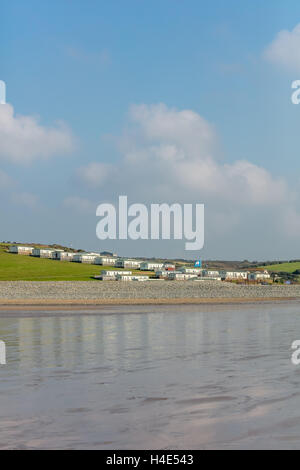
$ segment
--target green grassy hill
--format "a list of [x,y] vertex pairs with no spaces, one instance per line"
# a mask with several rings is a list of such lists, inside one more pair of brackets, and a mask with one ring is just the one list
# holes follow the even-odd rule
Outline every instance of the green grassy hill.
[[297,270],[300,270],[300,262],[288,262],[284,263],[276,264],[265,266],[261,266],[262,269],[266,269],[270,272],[283,272],[292,273]]
[[[11,254],[5,252],[6,245],[0,243],[0,281],[14,281],[18,280],[33,281],[96,281],[93,278],[94,275],[100,275],[101,270],[110,269],[114,269],[112,266],[106,266],[92,265],[47,259],[43,259],[26,256]],[[142,274],[142,272],[137,271],[138,273]]]

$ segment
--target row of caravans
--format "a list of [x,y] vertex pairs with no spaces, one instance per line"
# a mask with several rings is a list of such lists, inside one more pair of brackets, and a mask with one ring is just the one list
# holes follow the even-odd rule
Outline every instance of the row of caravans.
[[27,255],[31,255],[34,249],[33,247],[27,246],[21,246],[13,245],[9,247],[9,252],[14,254]]
[[271,277],[267,270],[261,271],[235,271],[217,270],[213,270],[198,268],[194,268],[182,267],[177,271],[169,272],[162,270],[157,270],[155,274],[157,278],[167,279],[174,280],[172,279],[181,280],[197,279],[202,280],[216,280],[237,281],[235,280],[244,281],[268,281]]
[[196,274],[201,277],[209,278],[213,279],[230,280],[230,281],[235,280],[268,280],[271,276],[267,270],[261,271],[237,271],[217,270],[213,270],[198,268],[183,268],[178,271],[180,271],[189,274]]
[[129,271],[121,270],[123,271],[114,270],[110,270],[104,271],[103,269],[100,276],[95,276],[96,279],[99,279],[105,281],[145,281],[150,280],[150,276],[146,275],[135,275],[131,272],[133,271]]
[[[225,271],[207,270],[196,268],[184,268],[184,267],[176,271],[166,271],[161,269],[154,272],[157,279],[174,280],[182,281],[193,280],[205,281],[212,280],[217,281],[226,280],[230,281],[238,279],[241,280],[247,280],[264,281],[270,279],[270,274],[266,271],[247,272],[245,271]],[[150,280],[149,276],[141,276],[133,275],[131,271],[125,271],[109,270],[107,271],[102,271],[101,275],[96,277],[103,280],[119,280],[126,281],[137,280],[141,281]]]
[[218,271],[206,270],[199,268],[182,267],[175,271],[166,271],[162,269],[156,271],[155,274],[157,278],[171,280],[191,280],[195,279],[216,280],[220,280],[221,282],[221,277]]
[[168,271],[175,271],[175,265],[168,263],[161,263],[153,261],[146,261],[134,259],[122,258],[115,256],[102,255],[98,253],[89,252],[87,253],[78,253],[68,252],[61,250],[57,250],[49,248],[36,248],[28,246],[22,246],[14,245],[9,248],[10,253],[25,255],[29,255],[35,257],[45,258],[66,261],[70,261],[80,263],[93,264],[107,266],[112,266],[125,269],[128,268],[144,271],[153,271],[161,269]]
[[56,250],[48,248],[35,248],[31,246],[25,246],[13,245],[9,247],[9,252],[14,254],[25,255],[43,258],[57,259],[61,260],[66,259],[72,260],[74,253],[68,252],[61,250]]
[[[145,261],[134,259],[121,258],[114,256],[102,255],[98,253],[76,253],[48,248],[37,248],[26,246],[12,245],[9,249],[10,253],[29,255],[36,257],[81,263],[92,264],[107,266],[112,266],[116,268],[130,269],[155,272],[156,278],[174,280],[188,280],[192,279],[213,280],[226,280],[231,281],[235,280],[266,281],[270,280],[270,274],[266,271],[237,271],[215,270],[191,267],[182,267],[175,271],[175,265],[171,263],[161,263],[153,261]],[[133,278],[131,271],[125,272],[110,271],[116,273],[124,280]],[[109,279],[109,271],[104,271],[105,275],[100,277],[104,279]],[[110,276],[117,279],[117,274],[115,274]],[[146,280],[147,276],[143,279],[139,276],[140,280]]]
[[71,261],[81,263],[96,264],[100,264],[115,265],[117,258],[116,256],[102,256],[98,253],[79,253],[69,252],[62,250],[57,250],[49,248],[36,248],[28,246],[20,246],[14,245],[9,247],[9,252],[14,254],[29,255],[35,257],[52,259],[64,261]]

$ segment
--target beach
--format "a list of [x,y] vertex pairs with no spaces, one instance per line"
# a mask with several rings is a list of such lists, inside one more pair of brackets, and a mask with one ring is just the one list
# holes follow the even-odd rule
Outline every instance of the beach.
[[133,282],[98,281],[92,282],[63,281],[49,282],[38,282],[16,281],[12,282],[2,281],[0,285],[0,308],[11,306],[49,306],[53,305],[70,306],[83,305],[98,306],[103,305],[168,304],[229,303],[265,301],[296,300],[300,298],[300,285],[239,285],[225,282],[211,281],[200,282],[194,281],[161,281]]
[[164,449],[300,449],[299,368],[291,363],[291,343],[300,337],[299,302],[289,302],[236,305],[108,306],[92,310],[91,314],[53,311],[0,312],[1,339],[7,346],[7,364],[1,368],[0,449],[30,450],[49,449],[89,449],[93,450]]

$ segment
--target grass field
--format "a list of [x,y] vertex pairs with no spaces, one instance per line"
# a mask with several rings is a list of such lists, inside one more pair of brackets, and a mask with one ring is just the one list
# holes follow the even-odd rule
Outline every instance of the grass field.
[[261,268],[266,269],[270,272],[282,272],[293,273],[295,270],[300,269],[300,262],[290,262],[292,263],[287,263],[277,264],[266,266],[261,267]]
[[[108,266],[91,265],[71,262],[37,258],[26,256],[5,253],[4,248],[0,243],[0,281],[14,281],[18,280],[31,281],[96,281],[93,278],[94,275],[99,275],[101,270],[114,269],[114,267]],[[137,273],[142,274],[142,271],[132,271]]]

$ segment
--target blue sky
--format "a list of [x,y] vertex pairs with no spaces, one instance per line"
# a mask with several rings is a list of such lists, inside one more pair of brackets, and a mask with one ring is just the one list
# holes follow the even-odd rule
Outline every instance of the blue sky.
[[[218,192],[209,190],[213,186],[221,186],[217,178],[210,180],[208,189],[202,191],[200,177],[198,193],[196,186],[190,195],[191,201],[205,202],[207,219],[205,248],[200,256],[215,258],[298,258],[298,239],[287,232],[296,232],[298,227],[299,148],[298,144],[300,107],[291,104],[291,83],[300,77],[300,68],[285,66],[276,49],[268,58],[264,52],[282,30],[292,31],[300,21],[300,5],[298,1],[220,0],[214,2],[187,0],[70,1],[66,0],[18,1],[2,1],[0,78],[7,83],[7,102],[14,107],[15,116],[39,117],[39,126],[48,129],[63,121],[73,145],[65,141],[43,158],[36,149],[33,155],[6,155],[0,144],[0,168],[6,178],[1,197],[2,240],[60,242],[90,249],[114,248],[122,254],[140,255],[145,254],[194,257],[194,253],[184,253],[183,243],[100,243],[95,237],[96,217],[92,208],[103,201],[116,199],[119,193],[114,175],[122,173],[133,202],[144,202],[148,198],[138,186],[133,192],[132,169],[124,164],[129,151],[122,140],[130,140],[130,149],[149,151],[157,136],[146,134],[151,123],[130,118],[130,110],[133,105],[153,106],[164,103],[164,110],[151,109],[153,119],[165,119],[167,110],[191,110],[205,120],[214,130],[213,160],[218,166],[218,176],[224,166],[243,160],[264,169],[272,179],[270,193],[279,179],[284,179],[287,193],[272,205],[269,201],[242,202],[239,206],[230,199],[224,202],[225,185]],[[169,185],[170,201],[176,202],[181,193],[176,191],[176,176],[160,181],[160,187]],[[85,170],[95,163],[109,166],[96,168],[102,183],[94,184]],[[153,192],[161,201],[164,194],[160,194],[153,175]],[[147,172],[139,171],[134,178],[147,180]],[[229,171],[228,185],[239,185]],[[83,202],[81,209],[74,207],[75,198]],[[157,165],[157,179],[165,168]],[[276,227],[272,224],[275,218],[283,220]],[[288,219],[285,208],[291,203]],[[187,172],[186,183],[189,192],[189,177]],[[126,184],[119,190],[126,191]],[[276,212],[279,204],[282,212]],[[199,159],[207,158],[201,153]]]

